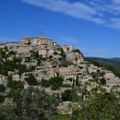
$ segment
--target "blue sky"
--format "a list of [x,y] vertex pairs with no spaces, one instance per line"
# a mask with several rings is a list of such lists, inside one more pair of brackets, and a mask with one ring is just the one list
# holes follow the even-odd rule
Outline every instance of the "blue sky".
[[120,57],[120,4],[120,0],[0,0],[0,42],[2,42],[14,40],[20,40],[21,37],[28,36],[36,36],[40,34],[42,32],[47,36],[53,39],[57,42],[61,44],[71,44],[80,49],[85,55],[86,56],[109,57]]

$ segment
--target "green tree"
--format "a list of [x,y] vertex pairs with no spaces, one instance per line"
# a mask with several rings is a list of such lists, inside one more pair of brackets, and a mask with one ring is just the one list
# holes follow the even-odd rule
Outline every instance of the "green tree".
[[62,92],[61,99],[62,97],[62,101],[70,101],[75,102],[79,100],[79,98],[77,94],[74,90],[65,90],[63,94]]
[[0,94],[0,103],[3,103],[5,99],[5,96]]

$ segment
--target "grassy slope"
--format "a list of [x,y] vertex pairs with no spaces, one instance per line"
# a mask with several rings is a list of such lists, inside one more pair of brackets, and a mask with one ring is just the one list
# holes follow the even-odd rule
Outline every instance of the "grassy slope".
[[116,59],[112,59],[98,58],[94,58],[90,57],[92,58],[88,57],[90,58],[85,58],[86,60],[98,66],[100,66],[104,67],[109,70],[110,70],[115,74],[120,77],[120,59],[116,58],[118,59],[114,58]]

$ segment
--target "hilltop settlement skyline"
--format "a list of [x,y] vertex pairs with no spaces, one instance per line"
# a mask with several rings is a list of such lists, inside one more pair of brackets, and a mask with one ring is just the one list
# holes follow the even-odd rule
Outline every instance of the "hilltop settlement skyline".
[[119,77],[115,75],[112,71],[108,70],[104,66],[95,65],[85,60],[84,56],[79,49],[74,48],[72,45],[68,45],[62,46],[57,43],[53,40],[42,35],[35,37],[26,37],[22,38],[19,42],[8,42],[0,45],[0,78],[1,98],[1,102],[5,105],[9,104],[15,106],[12,96],[10,97],[10,93],[13,94],[13,91],[22,91],[27,90],[32,87],[44,92],[51,96],[57,96],[60,100],[58,105],[56,109],[59,114],[67,115],[71,115],[73,110],[77,107],[80,108],[81,104],[80,100],[85,101],[89,100],[89,97],[93,97],[98,94],[105,93],[103,92],[109,93],[112,91],[119,91],[120,79]]
[[120,120],[120,0],[0,0],[0,120]]
[[[38,80],[47,79],[49,79],[58,73],[62,76],[63,76],[65,80],[72,78],[75,79],[79,79],[82,77],[84,83],[87,79],[88,80],[92,79],[92,75],[88,75],[90,74],[98,71],[105,72],[105,76],[107,85],[106,85],[108,88],[115,85],[119,84],[119,78],[112,73],[112,72],[105,69],[101,67],[98,67],[85,61],[84,56],[80,50],[75,48],[71,45],[64,45],[62,46],[55,42],[51,39],[46,37],[42,34],[40,36],[34,37],[26,37],[22,38],[19,42],[16,41],[0,44],[0,50],[7,52],[5,53],[8,57],[5,59],[12,60],[16,57],[21,59],[21,64],[24,64],[29,68],[33,66],[35,69],[34,74]],[[20,79],[19,76],[17,76],[17,79]],[[109,78],[110,80],[108,81],[107,79]],[[24,81],[24,76],[23,79]]]
[[[118,9],[120,5],[118,1],[120,0],[85,0],[29,0],[12,0],[12,2],[9,0],[1,0],[0,5],[0,28],[1,26],[0,35],[0,42],[3,42],[9,40],[19,40],[19,38],[26,35],[35,36],[42,32],[44,33],[51,38],[55,39],[58,43],[63,44],[71,44],[75,46],[80,49],[84,54],[85,56],[104,57],[110,57],[108,58],[116,57],[120,57],[119,50],[120,52],[120,46],[119,48],[120,40],[120,34],[119,13],[120,13],[119,9]],[[55,7],[50,7],[53,6]]]

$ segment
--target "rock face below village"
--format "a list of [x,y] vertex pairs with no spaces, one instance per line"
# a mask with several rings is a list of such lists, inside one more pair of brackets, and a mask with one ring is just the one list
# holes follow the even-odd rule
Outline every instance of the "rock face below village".
[[[73,88],[77,88],[83,85],[86,85],[87,90],[89,91],[97,87],[101,86],[107,90],[109,91],[109,90],[115,86],[116,86],[120,85],[120,79],[111,72],[102,67],[98,67],[84,60],[84,58],[82,54],[79,49],[75,49],[72,45],[68,45],[62,46],[52,40],[41,35],[42,36],[34,37],[27,37],[23,38],[20,42],[13,42],[5,43],[0,45],[0,67],[1,65],[0,72],[0,84],[5,86],[7,88],[5,92],[8,92],[11,86],[11,82],[15,81],[16,82],[20,82],[23,86],[25,89],[30,86],[39,87],[37,88],[45,90],[48,93],[52,95],[53,94],[57,94],[61,95],[64,91],[69,90]],[[60,111],[65,112],[65,111],[69,113],[70,111],[65,106],[69,107],[68,106],[72,103],[66,102],[68,103],[61,103],[59,107],[58,107]],[[77,94],[81,96],[81,92],[77,92]],[[86,99],[85,96],[84,99]]]

